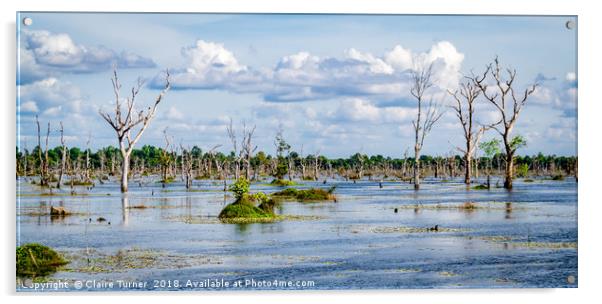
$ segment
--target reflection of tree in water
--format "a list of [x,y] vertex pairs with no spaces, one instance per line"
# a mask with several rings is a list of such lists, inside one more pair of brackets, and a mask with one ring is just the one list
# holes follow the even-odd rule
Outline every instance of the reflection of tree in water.
[[129,222],[129,199],[127,195],[128,194],[124,194],[121,199],[122,205],[122,222],[123,226],[127,226]]

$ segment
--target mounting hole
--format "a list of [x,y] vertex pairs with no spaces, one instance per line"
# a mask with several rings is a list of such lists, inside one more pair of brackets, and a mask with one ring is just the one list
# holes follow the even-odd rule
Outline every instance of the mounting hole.
[[22,23],[26,26],[28,26],[32,25],[33,21],[30,17],[25,17],[22,22],[24,22]]
[[570,20],[566,22],[565,25],[567,29],[572,30],[575,26],[575,22],[571,20]]
[[572,275],[571,275],[567,277],[567,282],[570,284],[574,284],[575,282],[575,277]]

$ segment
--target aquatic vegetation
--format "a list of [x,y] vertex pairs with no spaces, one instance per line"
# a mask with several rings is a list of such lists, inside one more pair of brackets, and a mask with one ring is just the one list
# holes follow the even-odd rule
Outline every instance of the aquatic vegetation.
[[71,180],[73,181],[68,181],[63,183],[63,185],[68,186],[93,186],[94,184],[93,182],[84,180]]
[[471,188],[474,190],[489,190],[489,187],[488,186],[483,184],[478,184],[480,185],[477,185]]
[[331,200],[336,201],[336,197],[333,193],[335,189],[334,185],[328,190],[326,190],[319,188],[301,189],[289,188],[273,193],[272,196],[277,198],[294,199],[305,202]]
[[459,275],[453,272],[447,271],[441,271],[443,272],[438,272],[439,275],[445,277],[452,277],[457,276]]
[[512,242],[511,245],[515,247],[519,247],[533,249],[533,248],[548,249],[577,249],[577,243],[575,242]]
[[158,183],[166,183],[164,184],[172,183],[176,180],[175,179],[174,177],[166,177],[166,178],[159,181]]
[[171,252],[157,250],[134,248],[121,249],[112,254],[103,253],[93,249],[67,253],[64,255],[70,258],[71,262],[68,267],[60,269],[69,272],[100,273],[121,272],[125,272],[132,269],[168,269],[217,264],[223,264],[222,260],[218,257],[213,256],[197,255],[179,254]]
[[299,184],[293,181],[281,179],[275,179],[271,181],[269,185],[283,187],[288,186],[292,186],[297,185]]
[[469,230],[467,229],[454,228],[438,227],[438,231],[434,231],[429,227],[412,227],[397,226],[393,227],[375,227],[370,229],[371,232],[378,233],[426,233],[431,232],[435,233],[442,232],[464,232]]
[[561,181],[565,179],[564,175],[560,174],[559,174],[552,176],[552,178],[551,179],[555,181]]
[[16,272],[17,276],[31,276],[29,277],[44,276],[56,272],[59,267],[69,263],[64,258],[51,248],[37,243],[32,243],[28,244],[25,244],[16,248]]
[[232,203],[223,208],[218,217],[221,221],[230,223],[257,222],[261,222],[267,220],[273,220],[275,215],[273,210],[276,204],[272,199],[265,194],[261,192],[253,194],[249,194],[250,183],[244,177],[239,179],[228,188],[234,193],[236,200]]
[[534,182],[534,180],[529,178],[527,178],[522,181],[526,183],[530,183]]

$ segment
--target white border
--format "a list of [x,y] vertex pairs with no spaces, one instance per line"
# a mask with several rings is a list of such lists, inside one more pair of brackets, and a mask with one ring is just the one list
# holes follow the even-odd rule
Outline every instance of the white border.
[[[580,161],[579,210],[579,289],[549,289],[543,290],[527,289],[505,290],[434,290],[295,292],[219,293],[167,293],[171,296],[178,296],[176,301],[205,302],[225,301],[235,303],[304,303],[316,301],[339,301],[349,303],[379,302],[438,303],[524,303],[529,302],[552,303],[577,303],[595,301],[598,284],[602,281],[599,276],[601,252],[599,218],[602,214],[602,202],[596,192],[596,172],[602,172],[598,156],[601,152],[599,118],[601,99],[598,94],[600,85],[596,83],[601,77],[599,29],[602,29],[602,12],[596,9],[595,1],[576,0],[570,1],[505,0],[489,1],[465,0],[418,0],[399,2],[388,0],[363,0],[319,1],[303,0],[285,1],[279,0],[257,1],[230,0],[208,1],[177,0],[102,0],[77,2],[72,0],[7,0],[0,2],[0,13],[2,20],[2,71],[0,75],[1,91],[3,95],[1,115],[3,147],[0,151],[3,171],[0,182],[2,197],[2,251],[3,272],[0,283],[3,297],[15,296],[14,287],[15,195],[14,160],[15,138],[15,73],[16,51],[15,21],[16,11],[118,11],[141,12],[272,12],[295,13],[343,13],[464,14],[578,15],[579,47],[579,154]],[[155,303],[164,302],[163,293],[125,293],[116,297],[116,293],[102,293],[92,297],[81,298],[81,294],[55,295],[42,298],[18,295],[17,299],[4,299],[11,302],[80,303],[104,303],[115,300],[132,301],[131,294],[143,297],[142,302]]]

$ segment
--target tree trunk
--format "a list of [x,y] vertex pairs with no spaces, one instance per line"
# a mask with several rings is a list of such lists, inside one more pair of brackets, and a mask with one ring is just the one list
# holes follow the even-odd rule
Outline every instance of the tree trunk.
[[465,177],[464,181],[466,185],[470,185],[471,181],[472,162],[472,158],[470,154],[468,152],[465,156]]
[[420,189],[420,159],[419,161],[420,155],[420,150],[417,146],[415,149],[415,160],[413,168],[414,187],[415,191]]
[[128,184],[129,164],[130,160],[128,155],[126,153],[122,153],[123,161],[122,160],[122,165],[121,188],[121,192],[125,194],[128,190]]
[[509,190],[512,189],[513,185],[512,186],[513,178],[513,152],[512,152],[508,149],[507,148],[506,155],[506,162],[505,173],[504,188]]

